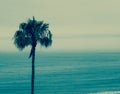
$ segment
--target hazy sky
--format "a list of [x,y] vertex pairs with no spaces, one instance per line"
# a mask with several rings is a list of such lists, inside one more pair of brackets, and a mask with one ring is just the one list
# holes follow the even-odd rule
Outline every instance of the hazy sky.
[[84,50],[120,50],[120,0],[0,0],[0,51],[17,51],[17,48],[14,46],[12,38],[16,30],[18,29],[19,23],[26,21],[27,21],[28,18],[32,18],[32,16],[35,16],[37,20],[43,20],[48,23],[50,24],[50,30],[52,31],[53,35],[53,43],[52,47],[51,47],[46,50],[52,51],[77,50],[79,51]]

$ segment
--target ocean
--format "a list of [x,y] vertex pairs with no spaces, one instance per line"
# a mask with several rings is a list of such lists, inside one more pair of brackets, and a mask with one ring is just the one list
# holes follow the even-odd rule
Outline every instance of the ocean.
[[[120,52],[62,52],[41,52],[36,54],[35,65],[35,94],[120,94]],[[29,53],[21,52],[17,52],[19,53],[0,53],[0,94],[30,94],[31,76],[31,59],[28,59],[28,57]]]

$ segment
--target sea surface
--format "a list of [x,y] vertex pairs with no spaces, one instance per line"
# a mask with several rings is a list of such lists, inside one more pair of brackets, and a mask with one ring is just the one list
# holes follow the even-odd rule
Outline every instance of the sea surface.
[[[51,52],[47,53],[41,52],[43,53],[38,53],[36,54],[35,65],[35,69],[36,73],[35,78],[35,94],[120,94],[120,52],[62,52]],[[29,53],[21,52],[17,52],[19,53],[0,53],[0,94],[30,94],[31,76],[31,59],[28,59],[28,57]]]

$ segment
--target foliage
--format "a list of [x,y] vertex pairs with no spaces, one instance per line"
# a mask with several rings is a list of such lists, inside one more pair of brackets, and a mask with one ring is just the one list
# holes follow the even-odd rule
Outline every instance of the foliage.
[[19,48],[21,50],[23,50],[25,47],[30,45],[33,46],[35,45],[36,46],[38,42],[42,45],[40,46],[42,46],[46,47],[51,46],[52,42],[52,35],[49,29],[47,28],[49,28],[49,24],[45,23],[43,22],[45,21],[39,21],[35,20],[34,16],[33,19],[30,19],[25,23],[26,22],[20,23],[19,28],[19,30],[17,30],[14,36],[14,43],[18,49]]

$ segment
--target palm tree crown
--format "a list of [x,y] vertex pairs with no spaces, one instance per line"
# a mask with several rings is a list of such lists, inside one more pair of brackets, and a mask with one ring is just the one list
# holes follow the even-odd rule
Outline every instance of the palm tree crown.
[[[49,24],[42,22],[44,21],[39,21],[35,20],[34,16],[32,20],[30,19],[25,23],[20,23],[19,28],[19,30],[17,30],[14,36],[14,43],[17,47],[18,49],[22,50],[27,46],[31,45],[32,47],[34,46],[35,48],[38,42],[42,45],[40,46],[42,46],[46,47],[51,46],[52,42],[52,35],[49,29],[47,28],[49,28]],[[32,48],[31,51],[30,56],[31,58],[32,52]]]

